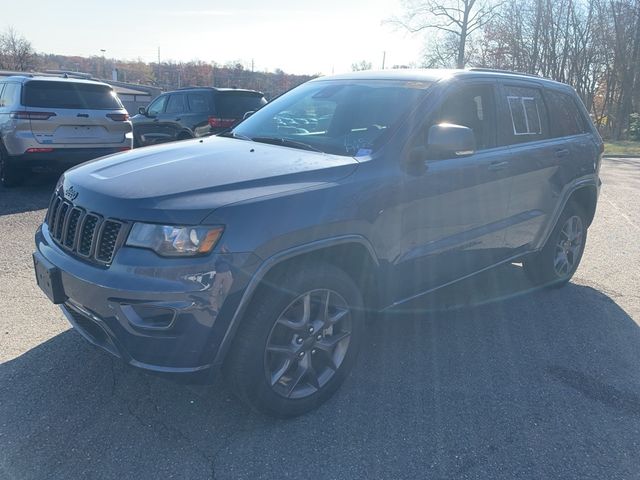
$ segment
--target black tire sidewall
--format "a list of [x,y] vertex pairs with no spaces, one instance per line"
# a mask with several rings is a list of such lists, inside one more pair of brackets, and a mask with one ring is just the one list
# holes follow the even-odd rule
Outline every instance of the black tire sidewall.
[[[256,410],[278,417],[290,417],[300,415],[316,408],[330,397],[337,389],[348,375],[355,363],[362,339],[364,327],[364,314],[362,297],[360,291],[348,275],[339,269],[330,265],[310,264],[299,268],[301,272],[291,276],[284,277],[261,289],[247,311],[245,319],[238,332],[227,363],[229,368],[225,368],[236,394]],[[279,315],[302,293],[321,288],[330,289],[340,294],[351,308],[352,329],[349,347],[343,362],[328,383],[315,393],[302,399],[290,399],[283,397],[274,391],[267,381],[264,368],[264,352],[270,332]]]

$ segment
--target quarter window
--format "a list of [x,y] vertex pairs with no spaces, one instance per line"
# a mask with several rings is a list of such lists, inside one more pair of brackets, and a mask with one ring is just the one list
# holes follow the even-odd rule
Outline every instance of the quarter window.
[[187,95],[190,112],[195,113],[205,113],[209,111],[208,100],[207,95],[199,93],[191,93]]
[[552,91],[544,91],[549,100],[551,116],[551,137],[561,137],[575,135],[587,132],[587,126],[583,116],[580,112],[573,98],[565,94]]

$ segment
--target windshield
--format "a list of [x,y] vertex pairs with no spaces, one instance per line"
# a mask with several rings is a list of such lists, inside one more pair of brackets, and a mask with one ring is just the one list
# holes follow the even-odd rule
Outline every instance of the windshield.
[[24,105],[30,107],[73,109],[116,110],[123,108],[114,92],[110,87],[102,85],[67,82],[39,81],[30,81],[25,85],[24,94]]
[[431,84],[427,82],[370,80],[366,81],[321,81],[311,82],[293,90],[272,102],[236,127],[232,132],[238,137],[280,144],[296,148],[302,148],[346,156],[357,156],[368,155],[380,147],[412,108],[424,97],[425,91]]

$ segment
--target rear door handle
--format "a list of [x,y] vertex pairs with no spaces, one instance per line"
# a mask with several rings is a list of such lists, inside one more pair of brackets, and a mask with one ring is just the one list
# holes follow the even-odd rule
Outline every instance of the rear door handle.
[[555,151],[555,155],[557,158],[561,158],[565,157],[569,155],[569,149],[565,149],[560,149]]
[[509,163],[508,161],[503,161],[499,162],[492,162],[488,167],[488,169],[492,171],[496,171],[504,169],[508,167]]

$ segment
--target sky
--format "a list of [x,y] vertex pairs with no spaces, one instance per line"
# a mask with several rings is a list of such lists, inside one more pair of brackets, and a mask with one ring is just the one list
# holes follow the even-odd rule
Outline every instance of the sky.
[[249,68],[253,59],[255,70],[272,71],[278,67],[288,73],[303,74],[328,74],[350,71],[352,63],[364,60],[371,62],[374,68],[380,68],[386,50],[386,68],[420,61],[424,39],[401,31],[383,21],[403,12],[400,0],[324,0],[313,2],[300,0],[262,1],[256,0],[210,1],[198,0],[127,0],[27,0],[22,2],[6,0],[0,20],[0,30],[12,27],[31,41],[36,52],[99,57],[103,48],[107,58],[157,61],[159,46],[161,60],[187,61],[194,60],[225,62],[240,60]]

